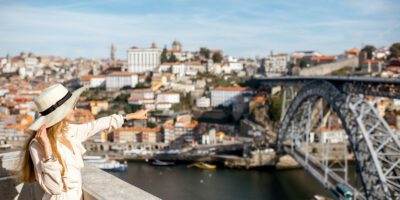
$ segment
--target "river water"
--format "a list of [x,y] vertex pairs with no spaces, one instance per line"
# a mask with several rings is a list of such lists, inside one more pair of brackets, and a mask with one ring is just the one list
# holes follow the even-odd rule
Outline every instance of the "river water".
[[237,200],[287,200],[309,200],[316,194],[330,196],[319,183],[310,175],[302,169],[278,171],[273,169],[246,170],[219,168],[212,170],[204,170],[193,167],[189,168],[184,164],[166,167],[157,166],[153,166],[147,163],[135,162],[129,162],[128,170],[124,172],[109,172],[112,174],[154,195],[167,200]]

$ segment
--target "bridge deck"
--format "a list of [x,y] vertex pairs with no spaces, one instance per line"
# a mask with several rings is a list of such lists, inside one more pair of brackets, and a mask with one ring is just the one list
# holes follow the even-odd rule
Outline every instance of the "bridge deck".
[[373,96],[379,96],[393,98],[400,98],[400,79],[377,78],[375,77],[357,77],[347,76],[349,77],[329,76],[308,77],[300,76],[286,76],[282,77],[258,77],[250,80],[245,83],[245,85],[254,89],[258,90],[266,87],[281,86],[302,86],[309,82],[316,81],[325,81],[329,82],[335,86],[340,90],[347,93],[352,93],[363,94]]

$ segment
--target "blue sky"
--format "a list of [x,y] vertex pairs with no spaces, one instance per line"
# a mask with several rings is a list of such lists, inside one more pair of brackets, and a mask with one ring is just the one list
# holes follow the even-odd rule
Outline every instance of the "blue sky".
[[317,50],[326,54],[337,54],[354,47],[360,48],[362,44],[372,44],[378,47],[387,46],[395,42],[400,42],[400,1],[396,0],[274,0],[201,0],[196,1],[178,0],[118,0],[110,1],[100,0],[40,1],[36,0],[26,1],[0,1],[0,57],[8,53],[15,55],[22,51],[43,55],[57,55],[73,57],[104,58],[109,56],[110,43],[116,44],[118,58],[126,60],[126,49],[131,46],[147,47],[154,41],[161,47],[171,44],[174,39],[181,41],[185,50],[194,50],[204,46],[213,49],[222,49],[225,53],[236,56],[262,56],[272,51],[290,53],[297,50]]

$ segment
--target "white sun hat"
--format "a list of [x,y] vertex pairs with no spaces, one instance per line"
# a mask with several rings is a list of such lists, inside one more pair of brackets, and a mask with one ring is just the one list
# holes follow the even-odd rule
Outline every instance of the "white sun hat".
[[34,102],[41,116],[37,118],[29,128],[31,130],[35,131],[39,129],[43,124],[47,127],[50,127],[65,118],[68,113],[73,109],[80,95],[88,87],[82,87],[78,89],[73,92],[71,92],[61,84],[55,84],[45,89],[41,92],[39,96],[34,99]]

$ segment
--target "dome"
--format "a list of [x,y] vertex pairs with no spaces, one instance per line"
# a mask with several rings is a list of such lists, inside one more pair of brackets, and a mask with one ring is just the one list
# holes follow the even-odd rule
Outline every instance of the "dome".
[[152,45],[151,43],[151,48],[157,48],[157,44],[153,41]]
[[172,44],[172,46],[177,46],[177,45],[181,46],[181,43],[178,41],[174,40]]

